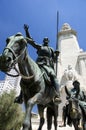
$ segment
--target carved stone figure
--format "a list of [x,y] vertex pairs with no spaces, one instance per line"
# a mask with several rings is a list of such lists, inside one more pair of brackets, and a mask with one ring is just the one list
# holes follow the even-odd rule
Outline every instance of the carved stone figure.
[[67,81],[72,80],[70,81],[74,81],[76,79],[76,75],[71,65],[68,65],[68,68],[66,70],[65,68],[64,75]]

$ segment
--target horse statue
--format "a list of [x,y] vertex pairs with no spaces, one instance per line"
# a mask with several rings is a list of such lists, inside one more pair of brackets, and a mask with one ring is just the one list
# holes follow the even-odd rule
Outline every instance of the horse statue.
[[[31,111],[34,105],[37,104],[38,104],[38,110],[40,117],[40,124],[43,124],[44,122],[43,112],[45,107],[52,101],[55,95],[55,91],[53,87],[44,79],[44,72],[41,71],[40,67],[36,63],[28,54],[27,50],[27,46],[28,40],[20,33],[18,33],[14,35],[7,38],[6,43],[7,43],[5,48],[4,48],[3,52],[0,56],[0,70],[4,72],[9,74],[9,72],[11,69],[15,69],[21,77],[20,86],[23,93],[25,106],[26,110],[25,118],[23,124],[23,130],[32,130],[31,119]],[[16,68],[16,64],[18,64],[18,69]],[[40,130],[40,126],[39,129]]]
[[66,115],[68,120],[67,120],[69,127],[70,125],[71,127],[72,123],[75,129],[76,130],[86,130],[86,117],[83,113],[83,111],[80,105],[80,99],[79,101],[78,96],[81,96],[79,95],[80,93],[80,89],[78,90],[77,91],[74,95],[70,92],[66,86],[65,85],[65,90],[68,97],[67,98],[68,104],[67,102],[66,111],[67,115]]

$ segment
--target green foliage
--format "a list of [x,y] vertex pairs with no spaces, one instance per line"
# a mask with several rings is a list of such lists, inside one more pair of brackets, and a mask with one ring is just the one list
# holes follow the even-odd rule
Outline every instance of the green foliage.
[[14,128],[14,130],[19,130],[21,126],[24,116],[24,114],[20,105],[15,103],[14,102],[15,95],[15,91],[11,91],[9,94],[5,92],[6,93],[2,93],[4,94],[0,96],[0,130],[12,130],[10,129]]

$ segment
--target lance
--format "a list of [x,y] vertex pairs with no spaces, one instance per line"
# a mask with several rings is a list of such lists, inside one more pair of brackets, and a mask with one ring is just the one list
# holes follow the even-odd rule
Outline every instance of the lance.
[[57,72],[58,60],[59,51],[58,50],[58,30],[59,18],[59,12],[57,10],[57,28],[56,41],[56,52],[57,50],[56,57],[56,74],[57,76]]

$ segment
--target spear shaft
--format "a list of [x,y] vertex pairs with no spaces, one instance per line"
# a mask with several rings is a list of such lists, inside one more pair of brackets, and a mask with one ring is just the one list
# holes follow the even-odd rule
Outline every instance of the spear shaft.
[[[59,12],[57,10],[57,29],[56,42],[56,50],[58,50],[58,31],[59,19]],[[58,60],[58,55],[56,53],[56,76],[57,74],[57,68],[58,62],[57,64]]]

